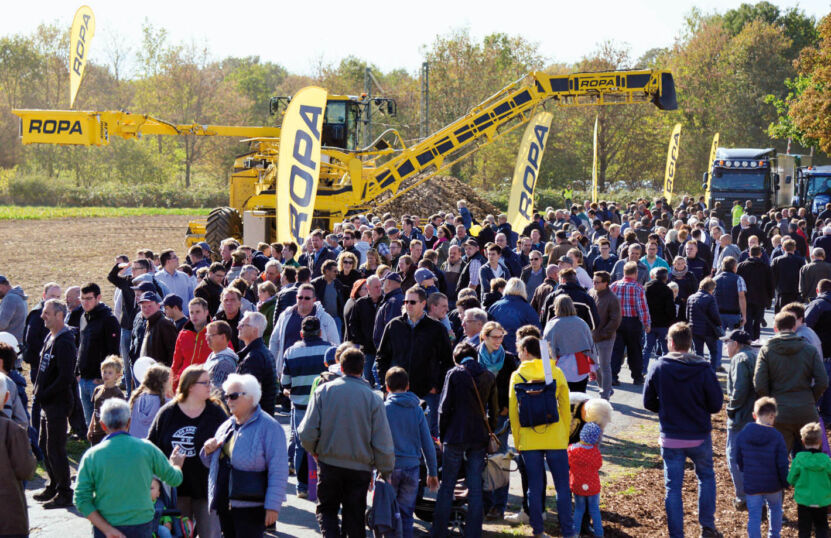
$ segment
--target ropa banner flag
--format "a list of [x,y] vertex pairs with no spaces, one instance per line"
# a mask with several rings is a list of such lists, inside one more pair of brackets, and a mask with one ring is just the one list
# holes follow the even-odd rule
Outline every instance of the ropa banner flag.
[[70,109],[72,107],[82,80],[87,62],[89,47],[95,31],[95,22],[94,15],[90,7],[86,6],[82,6],[76,12],[71,29],[70,38]]
[[592,183],[592,202],[596,203],[598,199],[598,164],[597,160],[598,142],[598,119],[597,115],[594,128],[593,147]]
[[671,135],[668,149],[663,196],[666,199],[667,203],[671,203],[671,199],[674,191],[674,183],[676,175],[678,157],[680,145],[681,124],[677,123],[674,128]]
[[511,193],[507,216],[513,230],[521,231],[532,220],[533,210],[534,191],[537,180],[542,157],[549,132],[553,114],[548,112],[541,112],[533,117],[526,129],[520,144],[513,177]]
[[713,163],[716,158],[716,154],[719,141],[719,134],[720,133],[716,132],[713,138],[707,170],[707,191],[709,194],[712,175],[712,171]]
[[321,143],[321,133],[327,97],[327,91],[319,87],[304,87],[293,96],[285,112],[281,130],[277,183],[276,220],[278,242],[292,241],[301,246],[310,232],[320,171]]

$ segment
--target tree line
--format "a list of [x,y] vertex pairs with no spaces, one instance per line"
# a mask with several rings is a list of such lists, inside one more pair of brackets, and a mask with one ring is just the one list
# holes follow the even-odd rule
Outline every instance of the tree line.
[[[782,9],[765,1],[716,14],[692,9],[671,46],[650,50],[636,59],[626,47],[608,40],[575,64],[549,63],[539,45],[522,37],[498,33],[476,40],[467,29],[456,29],[423,46],[423,55],[430,67],[430,130],[434,132],[506,85],[534,69],[556,74],[621,69],[667,68],[673,71],[680,109],[667,113],[650,106],[557,108],[539,178],[539,187],[586,186],[591,177],[594,118],[599,122],[598,151],[600,187],[659,187],[663,180],[667,142],[673,123],[683,123],[676,190],[699,191],[714,132],[720,132],[720,145],[738,147],[774,147],[784,152],[788,138],[793,139],[792,152],[831,152],[831,117],[826,113],[831,62],[831,16],[818,21],[796,8]],[[409,144],[419,139],[421,93],[420,74],[401,69],[383,71],[366,59],[347,57],[336,63],[316,65],[309,76],[290,73],[282,66],[256,56],[216,59],[206,45],[178,41],[165,30],[144,22],[142,42],[132,46],[116,39],[102,39],[92,45],[106,52],[106,62],[89,64],[75,105],[76,110],[125,110],[179,123],[246,125],[274,125],[278,119],[269,115],[269,97],[292,94],[305,85],[317,84],[334,94],[360,94],[364,87],[365,67],[370,67],[385,95],[398,102],[398,116],[375,118],[370,140],[388,128],[395,128]],[[112,139],[109,147],[22,146],[18,139],[18,119],[9,112],[14,108],[68,109],[68,30],[44,23],[31,33],[0,37],[0,167],[11,170],[9,183],[34,177],[71,183],[76,187],[162,185],[223,190],[235,155],[245,152],[246,146],[238,140],[207,137],[148,137],[135,141]],[[451,173],[486,191],[503,191],[512,174],[521,128],[455,166]]]

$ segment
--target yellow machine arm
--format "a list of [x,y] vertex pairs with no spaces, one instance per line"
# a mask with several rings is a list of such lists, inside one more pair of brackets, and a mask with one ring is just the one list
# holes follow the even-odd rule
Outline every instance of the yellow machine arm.
[[355,201],[370,201],[386,191],[401,194],[398,190],[402,182],[420,175],[419,180],[406,188],[412,188],[480,148],[498,139],[529,121],[537,107],[551,101],[560,106],[580,106],[626,104],[651,102],[663,110],[675,110],[677,106],[673,77],[669,71],[655,70],[634,70],[575,74],[556,76],[537,71],[529,74],[499,91],[459,119],[415,145],[406,149],[376,169],[372,178],[364,183]]
[[137,138],[143,135],[187,135],[241,137],[279,137],[280,129],[276,127],[253,127],[189,124],[177,125],[145,115],[116,111],[68,111],[24,109],[12,111],[22,120],[20,124],[22,144],[41,143],[63,145],[108,145],[110,136],[117,136],[127,139]]

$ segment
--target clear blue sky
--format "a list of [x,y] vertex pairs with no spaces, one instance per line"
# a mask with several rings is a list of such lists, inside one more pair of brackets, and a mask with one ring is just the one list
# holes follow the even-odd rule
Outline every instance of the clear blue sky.
[[[230,2],[175,0],[102,1],[90,0],[88,4],[96,14],[97,29],[90,56],[96,63],[107,63],[106,45],[114,39],[137,50],[141,37],[141,27],[144,20],[167,29],[172,42],[195,42],[207,45],[215,57],[258,55],[262,58],[279,63],[295,73],[311,74],[319,62],[336,63],[343,57],[354,55],[386,70],[402,67],[415,74],[422,60],[422,47],[431,43],[437,34],[445,34],[456,28],[467,27],[476,39],[493,32],[516,34],[540,44],[540,51],[549,62],[573,62],[592,52],[600,42],[609,39],[629,45],[635,58],[651,48],[671,45],[682,27],[684,17],[694,5],[705,12],[728,10],[742,3],[734,0],[707,0],[689,1],[645,0],[580,2],[495,0],[434,0],[373,2],[253,0]],[[0,18],[0,35],[31,32],[40,22],[55,22],[68,29],[76,9],[83,4],[57,0],[39,0],[34,2],[15,2],[6,7],[6,16]],[[831,10],[828,0],[784,0],[780,2],[772,1],[782,8],[797,6],[819,19]]]

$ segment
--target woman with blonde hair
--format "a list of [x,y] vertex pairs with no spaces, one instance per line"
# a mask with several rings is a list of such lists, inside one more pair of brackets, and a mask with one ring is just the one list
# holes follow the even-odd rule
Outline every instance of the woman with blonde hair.
[[382,263],[382,261],[378,252],[375,248],[369,248],[366,253],[366,262],[360,266],[360,270],[364,277],[370,276],[376,272],[378,268]]
[[352,252],[344,251],[339,254],[337,260],[337,272],[336,279],[342,283],[343,299],[344,304],[349,299],[354,283],[358,280],[362,278],[362,274],[358,268],[358,259]]
[[203,538],[220,538],[219,521],[215,513],[211,513],[208,504],[208,470],[199,459],[199,451],[208,439],[213,437],[218,427],[228,418],[221,404],[211,395],[210,374],[203,365],[191,365],[182,372],[175,397],[160,409],[150,428],[147,438],[169,457],[175,446],[186,457],[182,466],[183,478],[182,484],[177,487],[177,508],[181,513],[195,521],[198,535]]

